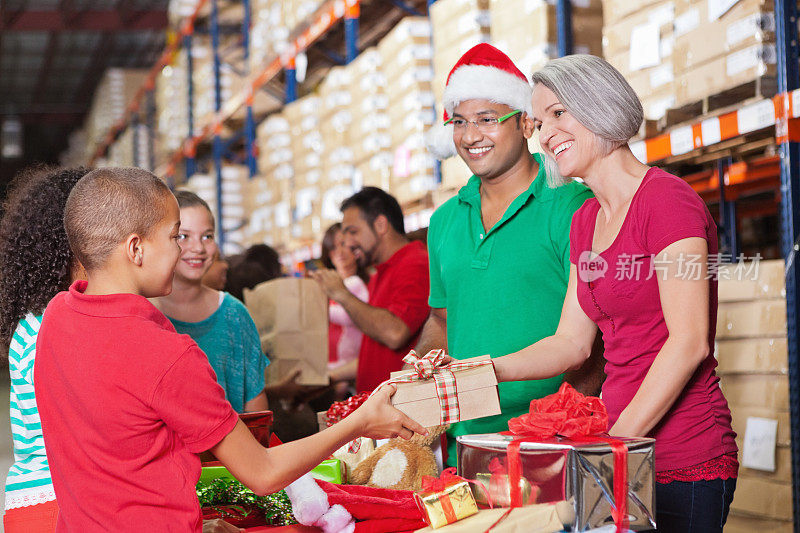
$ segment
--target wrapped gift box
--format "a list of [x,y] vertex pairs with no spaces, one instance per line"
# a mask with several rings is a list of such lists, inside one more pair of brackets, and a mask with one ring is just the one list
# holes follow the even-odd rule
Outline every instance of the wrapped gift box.
[[[452,371],[455,378],[455,391],[453,399],[457,399],[458,415],[455,420],[443,420],[442,392],[438,389],[434,378],[396,384],[397,389],[392,398],[392,404],[424,427],[430,427],[450,422],[462,421],[500,414],[500,409],[496,377],[493,365],[484,363],[483,365]],[[459,364],[490,361],[489,355],[455,361],[453,367],[457,368]],[[414,373],[414,371],[400,371],[391,373],[392,380],[401,379]],[[438,368],[436,372],[449,372],[445,369]]]
[[442,481],[440,487],[424,489],[414,493],[414,499],[423,516],[423,520],[433,529],[442,527],[477,513],[478,509],[474,498],[467,481],[459,478],[455,477],[447,481]]
[[[611,446],[605,443],[584,444],[563,439],[555,439],[538,442],[521,442],[520,459],[523,479],[537,488],[537,503],[567,501],[574,507],[575,517],[571,527],[576,531],[613,524],[612,511],[614,507],[614,459]],[[655,501],[654,440],[642,438],[620,438],[628,446],[627,463],[628,494],[627,511],[630,529],[634,531],[655,529]],[[508,435],[487,434],[483,435],[466,435],[457,437],[458,449],[458,474],[467,479],[484,479],[492,474],[502,477],[507,471],[507,447],[516,437]],[[502,504],[503,494],[495,494],[495,505]],[[474,486],[474,490],[481,491],[482,487]]]
[[342,484],[346,482],[346,466],[340,459],[327,459],[310,471],[311,475],[316,479],[337,484]]

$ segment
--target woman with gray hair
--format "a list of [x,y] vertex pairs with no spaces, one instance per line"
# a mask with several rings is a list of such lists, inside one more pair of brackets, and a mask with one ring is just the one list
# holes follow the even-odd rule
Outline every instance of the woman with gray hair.
[[557,333],[515,353],[494,360],[498,381],[510,381],[547,378],[579,366],[589,356],[598,328],[602,334],[607,362],[603,398],[609,412],[610,435],[656,437],[657,522],[659,532],[721,532],[732,500],[738,470],[737,451],[730,412],[715,375],[714,343],[717,306],[717,282],[709,275],[708,258],[718,257],[716,226],[704,203],[685,181],[658,168],[640,163],[628,148],[628,140],[637,133],[643,117],[641,102],[621,74],[605,61],[594,56],[576,55],[553,60],[533,75],[533,116],[543,151],[554,160],[562,175],[582,178],[595,194],[574,214],[570,236],[570,279]]

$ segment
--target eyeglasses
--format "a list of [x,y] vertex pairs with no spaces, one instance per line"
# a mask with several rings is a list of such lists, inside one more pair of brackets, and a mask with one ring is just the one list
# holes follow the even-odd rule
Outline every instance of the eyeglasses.
[[498,118],[492,117],[482,117],[475,121],[469,121],[462,118],[452,118],[445,122],[444,125],[452,124],[455,130],[465,132],[469,124],[473,124],[480,132],[489,133],[496,131],[500,123],[515,115],[522,113],[522,110],[517,110]]

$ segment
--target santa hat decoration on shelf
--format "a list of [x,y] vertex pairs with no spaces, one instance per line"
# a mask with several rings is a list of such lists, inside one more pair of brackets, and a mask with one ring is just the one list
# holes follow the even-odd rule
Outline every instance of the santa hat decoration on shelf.
[[458,61],[448,75],[443,96],[443,123],[435,125],[428,131],[426,138],[427,149],[438,159],[445,159],[457,154],[452,136],[453,132],[453,125],[445,125],[452,115],[455,107],[464,100],[483,99],[507,105],[515,110],[520,110],[532,115],[531,95],[532,91],[529,81],[506,54],[490,44],[481,43],[468,50]]

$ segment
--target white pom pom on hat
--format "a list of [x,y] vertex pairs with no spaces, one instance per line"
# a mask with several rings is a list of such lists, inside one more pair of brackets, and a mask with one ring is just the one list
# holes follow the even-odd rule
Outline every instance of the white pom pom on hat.
[[[456,105],[466,100],[483,99],[502,104],[532,114],[531,101],[532,90],[528,80],[507,55],[495,47],[486,43],[482,43],[473,47],[464,54],[449,73],[443,96],[443,122],[448,121]],[[428,149],[437,159],[445,159],[457,154],[452,137],[452,126],[437,123],[427,132],[426,141]]]

